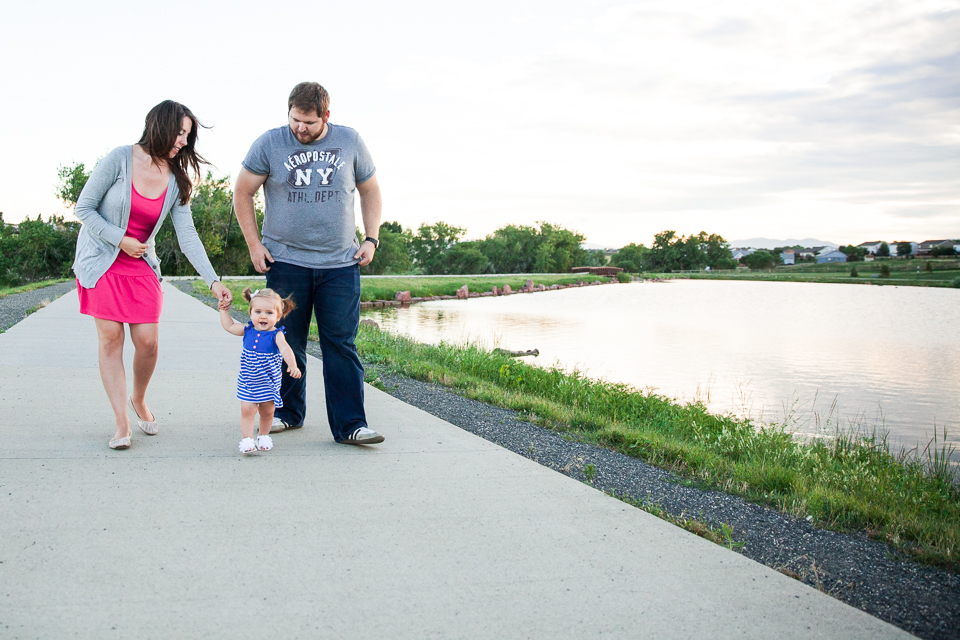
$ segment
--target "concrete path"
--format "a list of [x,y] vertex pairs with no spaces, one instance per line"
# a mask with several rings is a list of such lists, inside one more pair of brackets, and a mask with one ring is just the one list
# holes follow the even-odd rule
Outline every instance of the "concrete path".
[[69,293],[0,336],[0,638],[640,638],[898,638],[910,635],[765,567],[474,436],[368,386],[366,403],[371,424],[388,437],[381,446],[362,448],[334,444],[326,425],[319,362],[310,360],[308,420],[305,429],[275,435],[275,451],[242,458],[237,454],[239,407],[234,395],[241,342],[221,329],[216,312],[166,284],[159,364],[147,399],[159,422],[160,435],[148,438],[134,427],[134,447],[124,452],[106,448],[115,428],[98,373],[94,320],[79,314],[76,296]]

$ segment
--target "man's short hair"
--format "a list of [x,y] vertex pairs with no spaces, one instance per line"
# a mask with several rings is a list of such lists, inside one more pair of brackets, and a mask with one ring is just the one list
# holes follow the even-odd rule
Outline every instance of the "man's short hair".
[[330,97],[326,89],[316,82],[302,82],[294,87],[288,99],[288,111],[294,107],[305,114],[315,110],[318,116],[322,118],[329,108]]

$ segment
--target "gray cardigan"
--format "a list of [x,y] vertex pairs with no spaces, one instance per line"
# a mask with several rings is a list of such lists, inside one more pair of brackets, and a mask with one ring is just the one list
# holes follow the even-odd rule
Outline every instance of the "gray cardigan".
[[[114,149],[97,164],[78,198],[74,214],[83,224],[78,236],[75,260],[72,268],[83,288],[94,288],[98,281],[114,262],[120,251],[119,245],[123,238],[130,218],[132,179],[132,145],[126,145]],[[208,285],[219,280],[208,258],[194,226],[190,205],[179,205],[179,192],[175,177],[171,175],[160,218],[146,242],[149,246],[143,257],[161,281],[160,262],[155,251],[155,237],[168,213],[171,215],[181,250]]]

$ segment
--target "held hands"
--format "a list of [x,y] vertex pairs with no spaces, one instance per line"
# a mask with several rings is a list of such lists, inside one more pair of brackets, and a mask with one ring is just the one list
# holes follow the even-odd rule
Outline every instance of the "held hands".
[[298,367],[295,365],[291,367],[289,365],[287,369],[289,375],[293,378],[297,379],[301,378],[302,373]]
[[376,249],[372,242],[364,241],[360,246],[358,250],[354,255],[354,259],[360,259],[359,266],[365,266],[372,262]]
[[211,290],[218,300],[218,309],[223,310],[227,310],[230,308],[232,301],[232,294],[229,289],[224,286],[221,282],[215,281],[211,286]]
[[134,238],[129,236],[124,236],[118,247],[128,255],[134,258],[142,258],[143,255],[149,247],[149,245],[140,242]]

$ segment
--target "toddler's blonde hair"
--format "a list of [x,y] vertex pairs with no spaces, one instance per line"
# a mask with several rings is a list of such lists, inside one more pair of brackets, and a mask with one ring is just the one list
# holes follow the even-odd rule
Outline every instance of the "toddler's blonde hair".
[[261,289],[251,292],[251,289],[248,287],[243,290],[242,295],[244,299],[251,303],[254,298],[263,298],[271,300],[280,312],[280,318],[284,317],[296,308],[291,295],[286,298],[281,298],[279,294],[270,288]]

